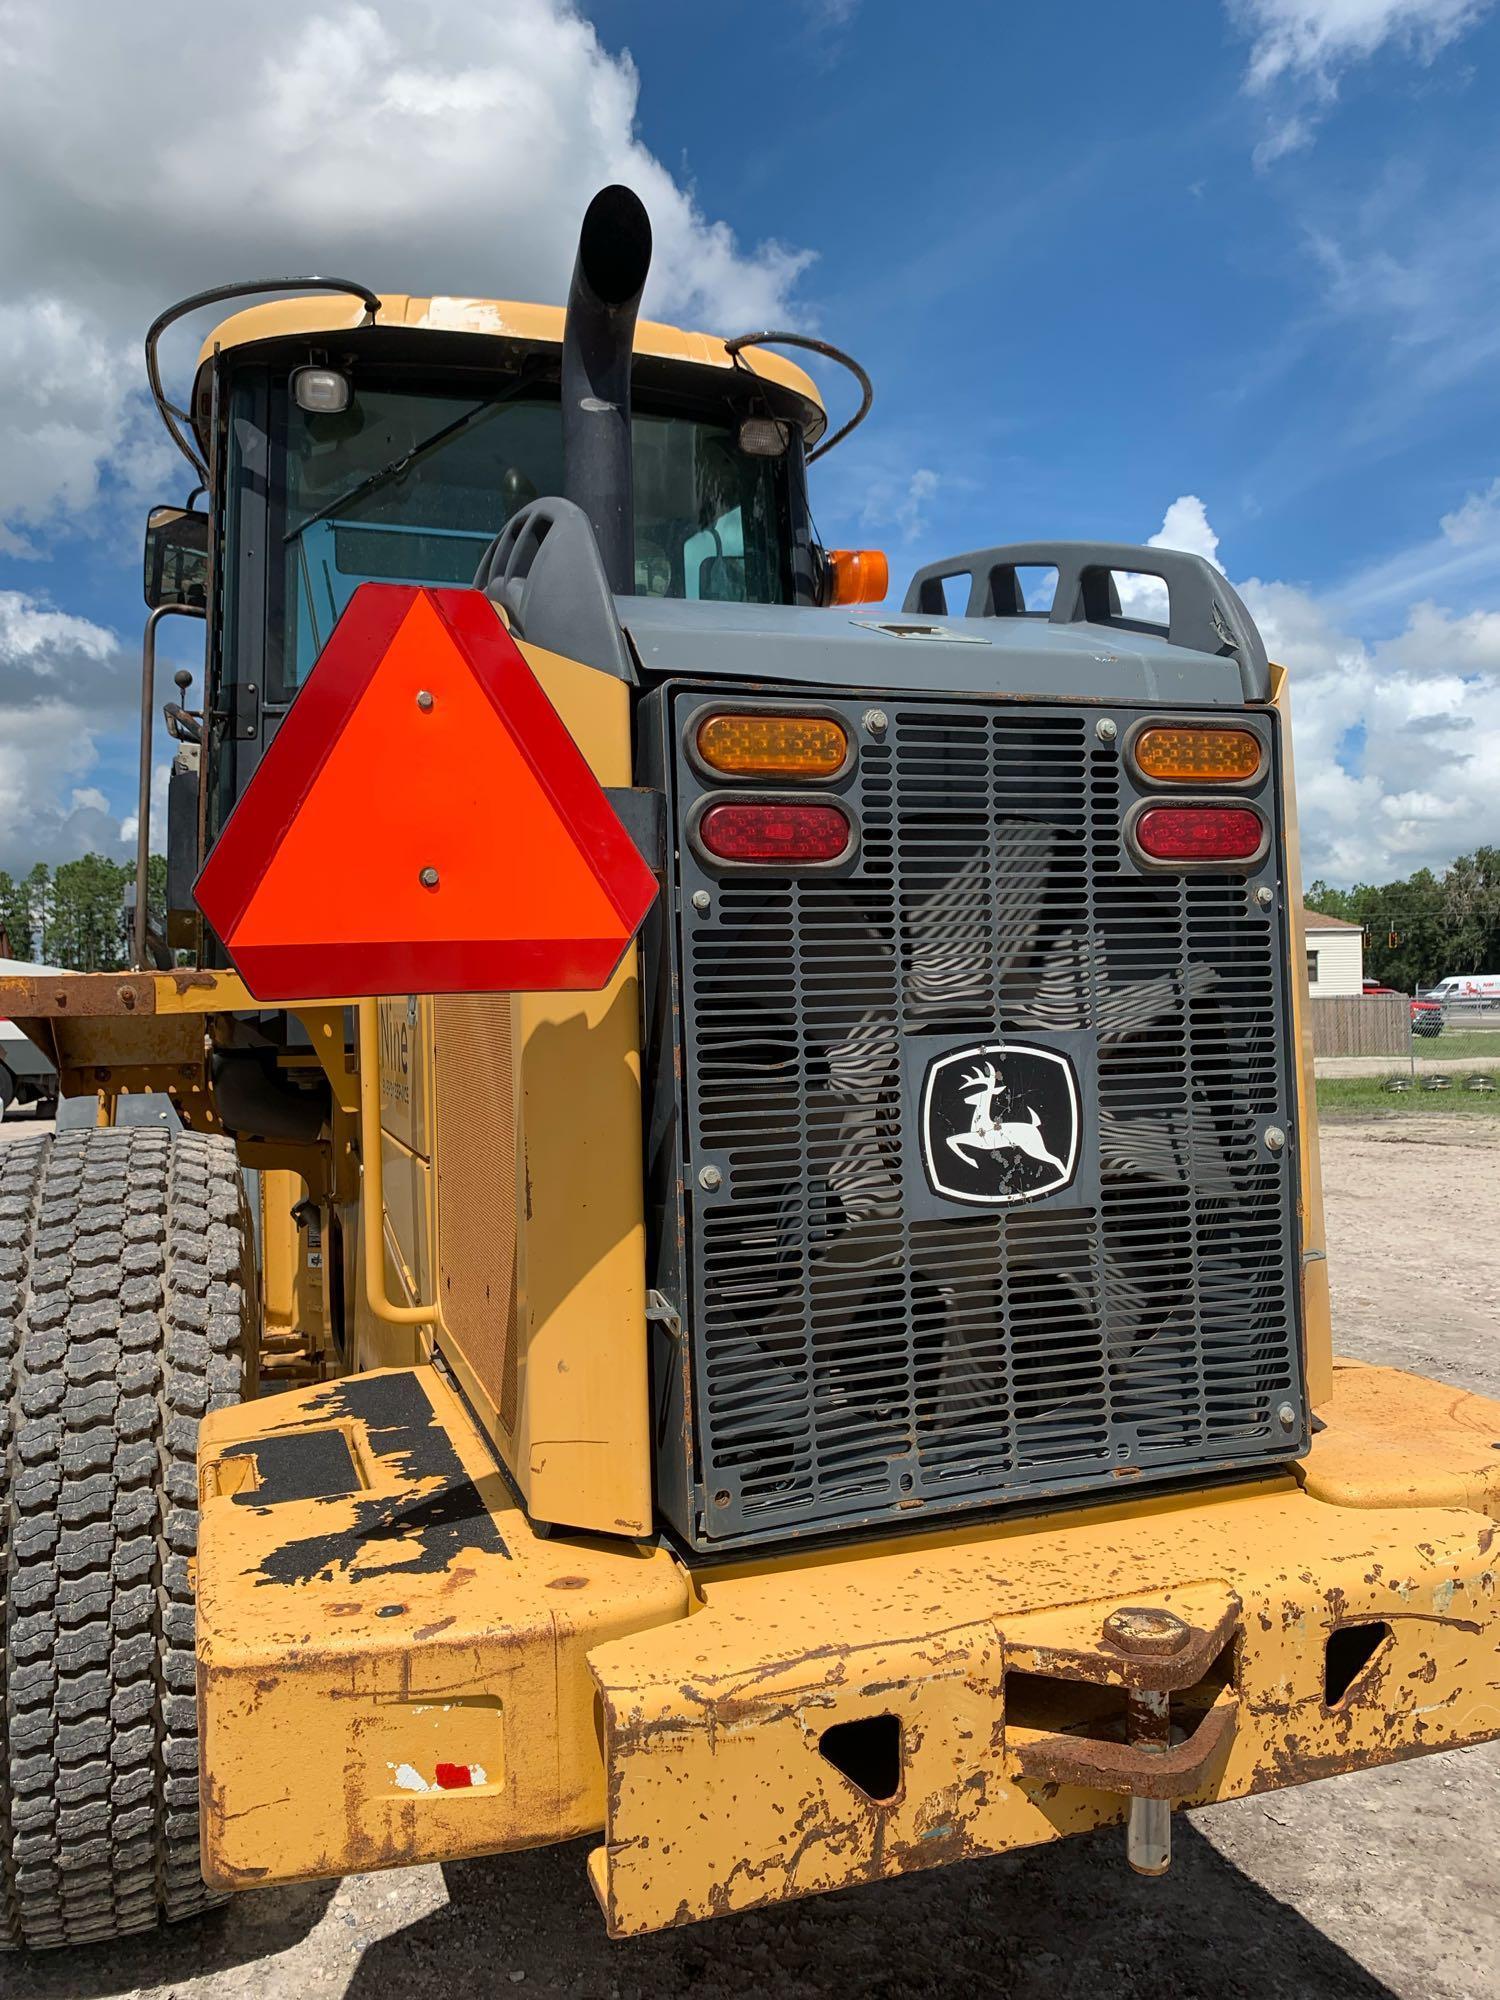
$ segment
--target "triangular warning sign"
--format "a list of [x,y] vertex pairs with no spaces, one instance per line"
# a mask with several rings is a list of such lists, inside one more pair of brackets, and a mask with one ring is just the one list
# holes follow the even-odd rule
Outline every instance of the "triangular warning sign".
[[197,901],[254,997],[267,1002],[408,992],[595,990],[606,984],[655,897],[656,882],[493,606],[477,591],[365,583],[357,590],[219,837],[196,886]]

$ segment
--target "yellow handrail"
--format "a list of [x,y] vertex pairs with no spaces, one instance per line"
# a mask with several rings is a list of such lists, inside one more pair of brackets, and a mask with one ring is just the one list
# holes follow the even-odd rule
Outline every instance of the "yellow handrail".
[[364,1284],[367,1305],[376,1318],[395,1325],[437,1325],[438,1305],[395,1305],[386,1295],[384,1249],[386,1221],[383,1184],[382,1130],[380,1113],[379,1028],[377,1000],[371,998],[358,1001],[359,1124],[362,1165],[361,1224]]

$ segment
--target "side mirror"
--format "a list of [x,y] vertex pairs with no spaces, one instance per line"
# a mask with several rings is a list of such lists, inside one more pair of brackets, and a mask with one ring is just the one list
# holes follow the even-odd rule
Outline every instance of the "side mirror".
[[207,598],[209,516],[194,510],[164,505],[153,508],[148,516],[144,552],[144,592],[146,604],[154,610],[170,605],[205,611]]

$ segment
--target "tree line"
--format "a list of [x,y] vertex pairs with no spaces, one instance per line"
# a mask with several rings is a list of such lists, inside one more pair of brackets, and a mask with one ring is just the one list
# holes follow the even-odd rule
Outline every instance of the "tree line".
[[[116,970],[130,963],[130,917],[125,890],[134,886],[134,863],[118,863],[96,853],[52,867],[40,862],[18,877],[0,869],[0,955],[81,971]],[[148,906],[153,927],[160,930],[165,920],[165,857],[150,857]]]
[[1451,974],[1500,972],[1500,847],[1484,846],[1456,859],[1440,876],[1422,868],[1406,879],[1379,885],[1360,884],[1348,890],[1331,888],[1319,879],[1308,887],[1304,900],[1309,909],[1362,926],[1365,938],[1364,964],[1366,977],[1404,992],[1413,992]]
[[[1485,846],[1455,860],[1440,876],[1424,868],[1403,880],[1338,890],[1317,879],[1305,891],[1308,908],[1361,925],[1365,933],[1365,975],[1402,991],[1413,991],[1451,973],[1500,972],[1500,847]],[[52,867],[40,862],[20,877],[0,870],[0,927],[10,956],[83,971],[120,969],[129,961],[129,915],[124,891],[133,884],[134,868],[96,853]],[[149,900],[153,929],[164,926],[165,862],[162,856],[150,857]]]

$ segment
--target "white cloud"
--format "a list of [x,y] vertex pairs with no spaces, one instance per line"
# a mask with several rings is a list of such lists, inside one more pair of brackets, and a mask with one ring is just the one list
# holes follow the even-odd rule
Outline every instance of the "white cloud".
[[1500,541],[1500,477],[1482,491],[1468,496],[1457,510],[1440,518],[1440,527],[1443,535],[1456,544],[1467,547],[1490,541]]
[[868,487],[861,509],[861,522],[866,529],[877,533],[887,528],[894,528],[904,542],[914,542],[926,532],[928,507],[944,483],[935,470],[919,466],[903,480],[878,475]]
[[36,861],[68,859],[90,851],[113,853],[119,849],[118,816],[96,802],[102,797],[95,787],[78,787],[72,782],[92,771],[98,762],[96,733],[80,707],[54,699],[18,709],[0,705],[0,867],[19,872]]
[[[385,289],[561,299],[584,206],[600,184],[622,179],[639,191],[652,216],[657,249],[646,309],[732,332],[779,321],[808,255],[773,242],[746,249],[644,145],[634,129],[639,80],[628,54],[612,55],[568,0],[432,0],[418,9],[393,0],[275,1],[206,18],[197,0],[157,0],[144,33],[139,13],[109,0],[0,0],[0,176],[27,195],[0,208],[0,264],[9,297],[0,311],[0,431],[13,441],[0,474],[0,510],[12,552],[31,545],[54,509],[77,515],[93,507],[102,484],[133,483],[142,451],[139,342],[145,323],[165,302],[206,284],[264,272],[331,270]],[[185,334],[168,355],[180,381],[194,350]]]
[[930,468],[918,467],[911,475],[904,494],[894,508],[894,517],[904,539],[911,542],[925,531],[927,505],[936,495],[941,484],[940,476]]
[[1219,538],[1210,525],[1204,504],[1196,494],[1188,494],[1176,499],[1165,513],[1162,528],[1148,540],[1151,547],[1183,551],[1199,555],[1219,567],[1217,557]]
[[[152,830],[152,847],[158,851],[163,847],[167,820],[168,794],[171,766],[169,761],[161,760],[153,764],[150,826]],[[133,851],[137,836],[139,820],[137,812],[131,812],[121,821],[118,832],[118,841]]]
[[[1304,872],[1339,882],[1394,879],[1424,865],[1441,870],[1457,853],[1500,840],[1500,613],[1482,607],[1456,610],[1423,597],[1406,603],[1400,628],[1390,637],[1372,638],[1350,623],[1347,594],[1321,596],[1291,582],[1253,578],[1235,585],[1258,622],[1270,656],[1289,669]],[[1499,482],[1464,501],[1441,525],[1448,542],[1483,544],[1492,561],[1500,552]],[[1188,494],[1173,503],[1152,546],[1187,548],[1216,562],[1219,542],[1200,499]],[[1163,616],[1165,606],[1143,610],[1133,595],[1123,606],[1133,616]],[[1393,567],[1420,574],[1426,558]]]
[[[797,319],[787,297],[810,258],[776,242],[744,246],[641,141],[635,126],[639,81],[629,54],[612,54],[570,0],[297,0],[205,14],[198,0],[156,0],[148,20],[111,0],[0,0],[0,182],[17,193],[0,210],[0,554],[44,558],[55,527],[122,533],[120,506],[180,496],[187,480],[144,397],[141,334],[162,305],[206,285],[270,272],[333,271],[388,290],[561,300],[585,206],[598,186],[621,179],[641,193],[652,219],[656,247],[646,311],[731,333]],[[109,633],[29,595],[0,592],[0,864],[129,843],[118,812],[101,819],[91,778],[108,730],[129,728],[137,671]],[[210,312],[167,341],[168,387],[182,393]]]
[[1457,616],[1428,601],[1412,605],[1405,630],[1395,638],[1376,644],[1371,651],[1378,671],[1388,668],[1418,676],[1467,680],[1477,676],[1500,675],[1500,612],[1477,610]]
[[1288,76],[1313,78],[1322,88],[1334,89],[1338,72],[1353,63],[1369,59],[1385,44],[1393,40],[1426,62],[1475,23],[1487,9],[1491,0],[1233,0],[1233,11],[1253,35],[1248,81],[1251,88],[1261,90]]
[[[1181,551],[1201,556],[1218,567],[1219,539],[1208,519],[1203,501],[1195,493],[1179,496],[1167,509],[1161,529],[1148,538],[1147,547]],[[1122,612],[1128,617],[1165,624],[1170,610],[1166,585],[1159,579],[1139,572],[1116,576],[1116,586]]]
[[7,681],[12,678],[10,670],[23,668],[35,675],[48,676],[72,655],[95,661],[107,658],[117,649],[114,634],[84,618],[59,611],[20,591],[0,590],[0,673]]
[[0,388],[6,448],[0,459],[0,552],[26,556],[38,552],[24,529],[59,508],[81,515],[97,502],[101,462],[123,442],[132,359],[125,341],[110,336],[88,312],[55,297],[37,297],[18,303],[0,303]]
[[1423,64],[1430,64],[1443,49],[1460,37],[1488,11],[1494,0],[1227,0],[1231,17],[1251,39],[1246,88],[1271,103],[1269,122],[1255,157],[1261,166],[1311,143],[1318,117],[1336,98],[1341,74],[1390,45]]
[[91,780],[98,766],[100,738],[127,727],[138,693],[138,668],[110,632],[88,620],[59,611],[27,593],[0,590],[0,867],[15,871],[41,859],[55,861],[90,851],[117,852],[122,846],[118,814],[111,812],[103,789]]

